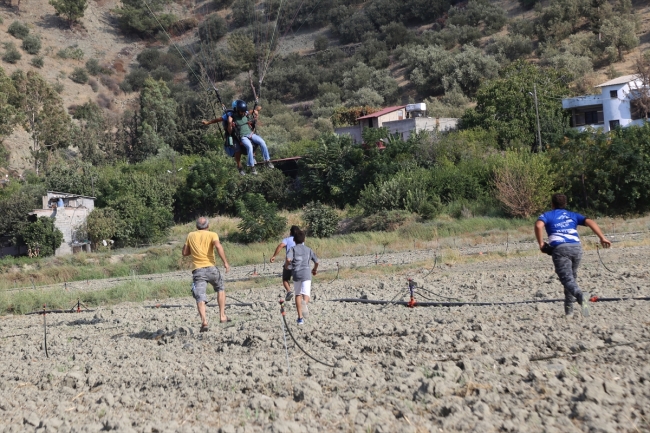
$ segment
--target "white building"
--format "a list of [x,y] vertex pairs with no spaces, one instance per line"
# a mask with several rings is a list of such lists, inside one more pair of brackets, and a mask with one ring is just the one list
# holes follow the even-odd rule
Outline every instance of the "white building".
[[631,125],[641,125],[644,121],[645,113],[635,105],[635,95],[643,88],[643,84],[637,75],[626,75],[597,85],[601,90],[601,94],[562,99],[563,108],[571,111],[571,126],[581,130],[588,126],[609,131],[619,126],[624,127]]
[[350,135],[355,143],[362,143],[362,133],[364,128],[377,128],[386,127],[391,134],[399,133],[403,140],[408,140],[411,133],[425,130],[430,131],[445,131],[455,129],[459,120],[455,118],[435,118],[423,117],[426,109],[425,103],[405,105],[387,107],[377,112],[359,117],[356,125],[336,128],[335,133],[339,135]]
[[[43,209],[36,209],[32,214],[38,217],[48,217],[55,218],[54,224],[63,234],[63,242],[60,247],[55,250],[55,256],[65,255],[82,251],[90,252],[90,244],[85,237],[85,223],[88,216],[94,208],[94,203],[95,197],[91,197],[52,191],[48,191],[46,196],[42,197]],[[63,200],[63,207],[57,206],[59,200]]]

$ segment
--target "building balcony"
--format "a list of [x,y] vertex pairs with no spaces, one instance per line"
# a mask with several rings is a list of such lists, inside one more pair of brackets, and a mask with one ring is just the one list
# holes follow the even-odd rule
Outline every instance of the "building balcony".
[[585,106],[602,105],[602,95],[587,95],[571,98],[567,98],[562,100],[562,105],[563,109],[569,109],[583,107]]

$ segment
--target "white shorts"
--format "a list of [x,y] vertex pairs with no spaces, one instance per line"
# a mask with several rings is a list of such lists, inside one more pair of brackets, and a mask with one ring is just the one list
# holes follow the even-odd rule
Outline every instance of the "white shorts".
[[295,281],[294,284],[294,292],[295,296],[302,295],[310,296],[311,286],[312,281],[311,280],[307,280],[305,281]]

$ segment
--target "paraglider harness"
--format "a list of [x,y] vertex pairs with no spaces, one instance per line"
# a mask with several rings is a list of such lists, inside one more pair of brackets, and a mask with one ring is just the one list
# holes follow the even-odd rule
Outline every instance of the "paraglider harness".
[[[228,133],[227,124],[228,126],[228,117],[232,117],[236,114],[234,109],[227,109],[221,98],[218,89],[213,85],[209,91],[214,92],[214,93],[218,101],[222,108],[223,113],[221,117],[222,121],[220,126],[224,127],[222,133],[221,128],[219,128],[223,138],[224,138],[224,147],[229,148],[239,145],[240,150],[243,155],[248,155],[248,151],[246,147],[241,144],[241,137],[237,126],[233,127],[232,133]],[[248,122],[248,123],[254,134],[255,132],[257,119],[254,119]],[[256,96],[255,103],[255,108],[258,104],[258,100]],[[255,150],[256,144],[252,142],[253,146],[253,153]],[[248,116],[248,112],[245,114]],[[215,113],[216,115],[216,108]]]

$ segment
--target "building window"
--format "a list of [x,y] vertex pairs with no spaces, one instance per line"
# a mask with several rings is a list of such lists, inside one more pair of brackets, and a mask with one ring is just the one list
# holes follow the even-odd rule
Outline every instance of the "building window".
[[610,123],[609,124],[610,130],[613,130],[620,126],[620,121],[618,120],[612,120],[608,122]]
[[574,110],[572,118],[572,124],[571,126],[575,127],[587,125],[602,124],[604,123],[604,118],[603,113],[602,106],[592,106],[590,107],[586,107]]
[[610,90],[610,97],[613,98],[618,98],[618,91],[616,90]]
[[603,123],[603,118],[602,111],[589,111],[584,113],[585,124],[594,124]]

